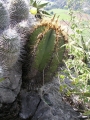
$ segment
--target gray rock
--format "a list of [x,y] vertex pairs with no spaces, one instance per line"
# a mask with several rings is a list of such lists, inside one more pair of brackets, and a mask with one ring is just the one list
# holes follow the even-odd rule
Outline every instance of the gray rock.
[[3,71],[3,76],[2,74],[3,78],[3,79],[0,83],[0,103],[12,103],[16,98],[20,90],[21,84],[22,83],[21,78],[21,73],[22,73],[21,69],[21,65],[18,61],[12,68],[8,70],[8,69]]
[[41,101],[35,114],[32,119],[33,120],[38,120],[36,119],[41,120],[54,120],[54,118],[51,112],[51,108],[47,105],[49,104],[47,104],[43,101]]
[[41,120],[78,120],[77,116],[78,116],[71,106],[67,104],[63,101],[62,102],[62,97],[60,92],[59,89],[59,81],[55,79],[52,83],[47,83],[49,84],[44,85],[41,91],[43,92],[39,93],[42,95],[42,101],[38,107],[38,108],[32,120],[38,120],[36,119]]
[[40,99],[39,95],[34,92],[28,92],[22,91],[21,94],[21,99],[22,97],[21,102],[21,110],[20,117],[24,119],[26,119],[33,116],[35,113],[37,109],[38,105],[40,101]]
[[59,91],[59,81],[55,79],[54,81],[53,79],[53,82],[46,84],[40,89],[39,95],[41,96],[41,101],[37,93],[33,93],[32,91],[29,93],[22,92],[23,97],[22,98],[22,104],[21,115],[20,113],[21,118],[25,119],[30,118],[32,120],[78,120],[78,115],[80,114],[77,114],[69,104],[67,104],[63,101],[62,100],[62,96],[60,92]]

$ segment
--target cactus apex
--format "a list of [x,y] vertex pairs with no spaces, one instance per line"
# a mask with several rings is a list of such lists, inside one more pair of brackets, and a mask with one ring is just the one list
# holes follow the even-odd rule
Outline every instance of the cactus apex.
[[27,0],[11,0],[10,7],[9,5],[10,16],[12,24],[15,24],[21,22],[23,20],[24,20],[28,19],[29,15],[29,5]]
[[7,68],[11,68],[17,61],[20,53],[20,38],[15,30],[11,29],[8,29],[7,31],[6,29],[0,37],[0,60],[1,64],[4,64]]

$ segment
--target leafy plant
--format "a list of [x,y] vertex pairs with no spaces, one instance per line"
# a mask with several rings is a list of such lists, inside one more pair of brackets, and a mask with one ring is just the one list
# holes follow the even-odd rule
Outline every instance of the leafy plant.
[[[64,75],[64,77],[70,78],[68,79],[71,80],[71,86],[73,86],[69,88],[68,85],[64,88],[61,87],[63,86],[60,86],[60,90],[63,91],[64,91],[64,89],[67,91],[67,95],[78,95],[81,100],[87,105],[90,101],[90,83],[89,85],[90,77],[90,48],[89,43],[90,45],[90,38],[89,40],[87,34],[84,34],[84,31],[89,31],[89,29],[88,25],[81,20],[77,19],[75,15],[73,10],[71,9],[70,8],[70,12],[69,14],[71,18],[70,24],[70,28],[72,31],[72,32],[69,36],[68,44],[66,44],[66,47],[68,51],[68,55],[67,59],[63,60],[65,64],[65,69],[62,70]],[[61,78],[63,82],[64,80],[64,78],[63,80],[60,74],[60,80]],[[85,21],[88,22],[89,24],[89,21]]]
[[[43,9],[49,2],[43,3],[40,2],[42,1],[30,0],[30,5],[37,9],[37,12],[35,16],[41,19],[43,15],[50,15],[48,12]],[[32,8],[31,7],[31,9],[32,9]],[[31,13],[32,13],[32,12],[31,11]]]

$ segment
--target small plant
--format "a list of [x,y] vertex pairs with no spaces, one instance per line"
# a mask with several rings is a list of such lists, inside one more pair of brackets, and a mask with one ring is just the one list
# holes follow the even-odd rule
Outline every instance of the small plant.
[[51,15],[43,9],[48,3],[49,2],[45,3],[41,3],[41,1],[31,0],[30,1],[30,5],[34,7],[32,8],[31,8],[30,12],[36,16],[37,17],[41,19],[43,15]]

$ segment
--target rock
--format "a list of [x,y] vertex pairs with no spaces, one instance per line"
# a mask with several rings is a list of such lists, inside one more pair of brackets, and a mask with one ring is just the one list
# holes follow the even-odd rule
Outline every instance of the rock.
[[78,120],[77,116],[79,115],[73,110],[71,106],[67,104],[63,101],[62,102],[62,97],[60,92],[59,89],[59,81],[55,79],[52,83],[49,83],[43,86],[43,88],[40,88],[43,90],[42,99],[42,100],[39,106],[38,107],[38,108],[32,120],[38,120],[36,119],[41,120]]
[[[29,93],[26,92],[25,94],[23,91],[22,107],[20,115],[23,119],[27,120],[28,117],[31,120],[78,120],[78,115],[80,115],[76,113],[70,105],[66,103],[62,100],[62,96],[59,90],[59,81],[55,79],[53,82],[46,84],[41,88],[39,94],[35,93],[32,92],[32,91]],[[40,95],[41,97],[41,98],[39,97]]]
[[21,65],[18,61],[12,68],[8,70],[4,70],[3,72],[3,76],[2,74],[4,81],[3,79],[0,83],[0,103],[10,103],[14,102],[14,101],[16,98],[20,90],[21,84],[22,83],[21,78],[22,71],[21,70]]
[[38,94],[34,92],[28,92],[22,91],[21,96],[22,100],[21,98],[21,111],[20,116],[21,118],[26,119],[33,116],[35,113],[39,104],[40,100],[40,98]]
[[17,117],[19,113],[20,109],[18,102],[18,100],[17,100],[14,102],[9,104],[5,104],[1,106],[3,107],[0,106],[0,120],[21,120],[19,119],[21,118]]

